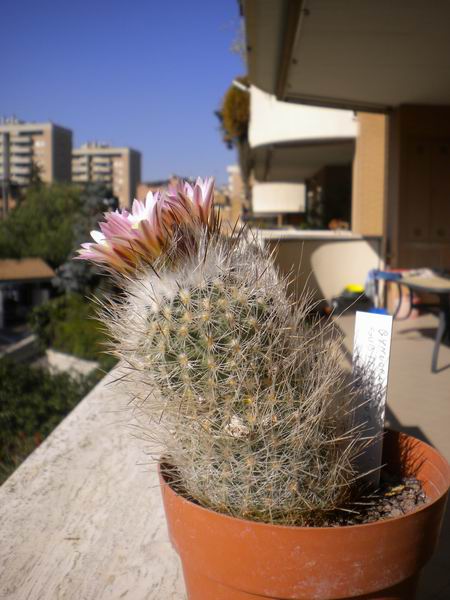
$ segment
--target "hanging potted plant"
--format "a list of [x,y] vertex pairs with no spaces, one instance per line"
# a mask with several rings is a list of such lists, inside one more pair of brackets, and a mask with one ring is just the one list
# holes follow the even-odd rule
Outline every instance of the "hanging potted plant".
[[162,493],[171,541],[181,557],[189,600],[299,599],[382,598],[412,600],[420,571],[436,546],[450,480],[449,466],[436,450],[411,437],[390,432],[384,439],[385,464],[390,477],[381,491],[371,493],[361,488],[357,463],[368,442],[363,425],[354,421],[356,397],[346,386],[339,341],[330,329],[312,318],[306,298],[295,305],[287,294],[287,282],[280,278],[269,256],[245,230],[224,234],[213,208],[213,180],[198,180],[193,187],[187,183],[147,196],[145,203],[135,201],[131,210],[107,213],[92,243],[84,244],[79,257],[100,265],[114,278],[119,294],[102,303],[100,316],[111,336],[111,352],[121,359],[122,379],[148,438],[156,442]]

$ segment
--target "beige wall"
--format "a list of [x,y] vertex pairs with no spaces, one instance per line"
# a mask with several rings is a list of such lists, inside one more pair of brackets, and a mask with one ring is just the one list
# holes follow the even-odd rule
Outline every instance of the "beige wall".
[[52,143],[53,139],[51,128],[45,128],[41,137],[40,135],[35,135],[35,144],[39,144],[41,145],[35,148],[36,164],[40,167],[42,180],[47,183],[51,183],[53,179],[53,159],[52,161],[53,147]]
[[356,141],[356,147],[353,168],[352,211],[352,231],[364,235],[383,235],[386,178],[387,119],[384,115],[363,113],[358,113],[358,120],[359,132]]
[[119,188],[117,195],[119,203],[119,207],[128,209],[131,205],[133,199],[135,188],[136,187],[132,188],[130,184],[130,157],[129,152],[124,152],[121,158],[122,174],[122,182],[119,187],[115,185],[115,177],[113,177],[113,189]]

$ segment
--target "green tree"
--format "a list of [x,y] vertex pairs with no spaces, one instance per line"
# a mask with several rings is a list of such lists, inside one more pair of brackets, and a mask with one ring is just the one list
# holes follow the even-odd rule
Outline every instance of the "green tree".
[[80,212],[82,204],[82,193],[80,188],[65,184],[53,184],[48,186],[33,186],[27,191],[23,200],[19,206],[9,214],[8,218],[0,223],[0,257],[7,258],[41,257],[53,267],[61,265],[73,249],[75,235],[74,226]]
[[99,378],[95,373],[89,376],[74,378],[65,373],[51,375],[46,369],[15,363],[6,359],[0,359],[0,423],[0,484],[79,402],[87,394]]
[[[90,238],[90,231],[98,228],[98,223],[105,211],[117,208],[118,204],[111,192],[104,185],[97,183],[92,183],[85,186],[81,194],[81,203],[80,210],[73,224],[74,243],[73,250],[75,251],[83,242],[87,242]],[[68,255],[66,260],[57,270],[57,276],[54,282],[55,287],[60,291],[67,293],[74,293],[86,296],[98,288],[101,281],[98,271],[92,264],[87,261],[73,260],[73,252]]]
[[42,174],[43,176],[43,167],[37,162],[33,160],[31,164],[31,171],[29,176],[30,186],[33,187],[40,187],[43,183]]
[[55,298],[35,308],[32,312],[30,318],[30,325],[32,330],[37,336],[43,349],[48,347],[85,359],[99,361],[102,369],[107,370],[115,364],[116,360],[105,353],[106,337],[103,327],[96,318],[96,308],[94,304],[81,296],[71,293]]

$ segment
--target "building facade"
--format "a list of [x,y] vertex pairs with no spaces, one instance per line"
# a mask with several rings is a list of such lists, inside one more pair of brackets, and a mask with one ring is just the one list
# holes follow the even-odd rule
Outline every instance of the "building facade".
[[352,111],[288,104],[252,85],[250,89],[250,118],[249,131],[250,157],[254,178],[252,190],[252,207],[255,218],[269,217],[277,219],[278,224],[298,225],[306,222],[306,226],[317,229],[327,229],[333,222],[349,228],[351,219],[352,165],[355,154],[355,142],[358,132],[358,120]]
[[72,130],[50,123],[30,123],[13,118],[0,120],[0,175],[3,212],[7,212],[8,206],[14,198],[14,191],[26,188],[35,177],[46,183],[59,182],[71,182]]
[[72,151],[72,181],[79,184],[95,182],[102,183],[111,190],[112,194],[117,197],[120,207],[129,208],[141,178],[141,153],[135,150],[127,147],[115,147],[94,142],[85,144]]
[[393,268],[428,268],[450,271],[450,37],[448,33],[450,6],[449,2],[437,2],[430,11],[428,5],[418,0],[391,2],[387,0],[350,0],[345,3],[311,0],[306,11],[303,2],[242,0],[241,5],[246,25],[249,79],[251,83],[284,102],[354,110],[361,116],[353,176],[353,230],[364,235],[383,234],[385,261]]

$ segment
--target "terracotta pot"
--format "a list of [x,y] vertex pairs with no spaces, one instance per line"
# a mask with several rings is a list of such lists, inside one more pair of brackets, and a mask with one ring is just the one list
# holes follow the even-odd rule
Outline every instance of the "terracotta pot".
[[450,467],[446,460],[433,448],[412,437],[394,432],[387,432],[384,445],[385,459],[391,471],[419,478],[423,483],[429,502],[410,514],[369,524],[343,527],[292,527],[260,523],[229,517],[201,507],[176,494],[161,475],[162,492],[171,540],[182,561],[189,600],[238,600],[267,599],[326,600],[351,598],[381,600],[413,600],[420,571],[436,548],[450,482]]

